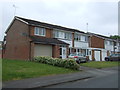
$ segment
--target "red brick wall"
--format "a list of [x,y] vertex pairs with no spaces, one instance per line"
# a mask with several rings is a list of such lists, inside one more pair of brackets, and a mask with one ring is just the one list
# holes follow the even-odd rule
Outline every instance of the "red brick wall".
[[46,37],[48,38],[52,38],[53,32],[54,31],[50,29],[46,29]]
[[54,56],[51,57],[56,58],[60,58],[60,46],[56,45],[53,45],[52,50],[53,48],[52,53],[53,51],[52,55]]
[[22,21],[15,20],[11,27],[10,26],[8,33],[7,31],[6,42],[7,42],[6,45],[5,52],[3,58],[10,59],[14,59],[25,60],[29,60],[29,49],[30,51],[29,47],[30,49],[29,36],[28,38],[29,32],[29,26],[24,23],[20,22]]
[[[51,29],[46,28],[46,36],[44,37],[51,38],[52,38],[53,34],[53,30]],[[30,35],[33,36],[34,36],[34,29],[35,27],[34,26],[30,26]],[[41,36],[40,35],[40,37],[41,37]]]
[[104,45],[104,39],[94,36],[91,36],[90,39],[90,47],[95,48],[105,48]]
[[34,36],[34,27],[32,26],[30,26],[30,35],[33,36]]

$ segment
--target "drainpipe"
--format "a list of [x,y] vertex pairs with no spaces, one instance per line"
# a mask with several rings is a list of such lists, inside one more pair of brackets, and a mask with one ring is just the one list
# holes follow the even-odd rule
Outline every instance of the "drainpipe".
[[[29,61],[31,61],[31,41],[29,41]],[[30,25],[28,25],[28,37],[30,40]]]

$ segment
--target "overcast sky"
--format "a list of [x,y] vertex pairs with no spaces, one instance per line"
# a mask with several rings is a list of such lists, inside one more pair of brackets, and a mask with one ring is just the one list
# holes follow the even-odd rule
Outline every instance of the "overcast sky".
[[[31,1],[26,1],[25,3],[25,0],[20,2],[20,1],[15,2],[14,0],[7,2],[9,1],[7,1],[0,3],[0,11],[2,11],[0,15],[2,18],[0,21],[0,40],[2,40],[4,35],[4,33],[7,28],[14,17],[14,12],[17,17],[18,16],[28,18],[35,20],[44,22],[58,25],[76,29],[86,32],[87,31],[87,27],[86,23],[88,23],[88,31],[91,32],[99,34],[108,36],[111,35],[117,35],[118,33],[118,4],[117,0],[110,0],[113,2],[105,1],[107,2],[103,2],[100,0],[99,2],[97,1],[98,0],[89,2],[86,0],[84,2],[80,0],[40,0],[35,2]],[[17,8],[16,9],[16,13],[15,13],[15,9],[13,6],[14,4]]]

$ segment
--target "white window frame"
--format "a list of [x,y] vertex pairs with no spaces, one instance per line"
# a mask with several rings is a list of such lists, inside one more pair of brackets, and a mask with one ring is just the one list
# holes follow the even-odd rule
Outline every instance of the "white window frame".
[[72,40],[72,34],[68,32],[64,32],[64,39]]
[[35,27],[34,31],[34,35],[42,36],[46,36],[46,29],[44,28],[39,27]]
[[75,41],[81,41],[81,35],[77,34],[75,34],[75,38],[74,36]]
[[59,38],[59,31],[58,30],[54,30],[53,33],[54,38]]

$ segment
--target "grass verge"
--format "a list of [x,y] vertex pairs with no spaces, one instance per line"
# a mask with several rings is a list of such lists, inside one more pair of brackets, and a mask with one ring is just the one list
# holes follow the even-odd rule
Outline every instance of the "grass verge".
[[3,81],[14,80],[18,80],[28,78],[38,77],[52,75],[62,74],[69,73],[78,72],[75,70],[73,70],[65,68],[53,66],[45,64],[37,63],[28,61],[12,60],[3,59],[2,62],[2,79]]
[[112,67],[120,65],[120,62],[114,61],[115,62],[107,61],[109,62],[103,61],[90,61],[92,62],[82,63],[81,62],[80,66],[84,66],[89,67],[100,69],[103,68]]

